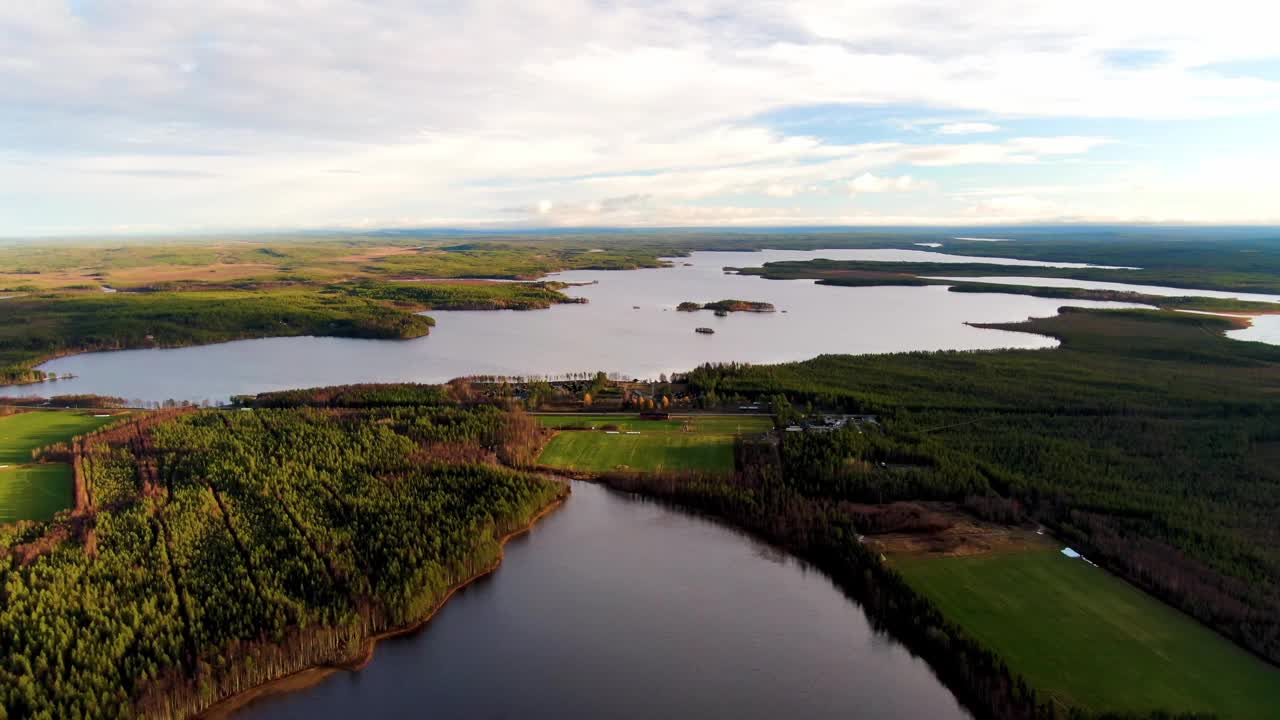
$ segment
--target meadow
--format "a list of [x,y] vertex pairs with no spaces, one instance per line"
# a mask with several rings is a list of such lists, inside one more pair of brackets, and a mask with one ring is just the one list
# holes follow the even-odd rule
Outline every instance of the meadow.
[[[620,417],[605,415],[583,416],[539,416],[544,427],[563,428],[548,444],[539,459],[540,465],[584,472],[604,472],[618,470],[665,471],[685,470],[713,472],[731,472],[734,466],[733,449],[735,437],[742,434],[764,432],[772,428],[772,419],[762,416],[676,416],[669,420],[643,420],[633,416]],[[610,434],[607,428],[619,434]]]
[[943,614],[996,653],[1040,691],[1052,697],[1059,706],[1082,708],[1097,712],[1149,712],[1154,709],[1212,713],[1231,718],[1271,718],[1280,704],[1280,670],[1261,662],[1201,624],[1104,571],[1081,560],[1067,558],[1054,547],[962,557],[935,556],[892,556],[889,563],[915,588],[940,608]]
[[[1035,687],[1067,671],[1042,665],[1050,658],[1017,657],[1018,648],[1067,646],[1085,636],[1063,666],[1078,662],[1093,674],[1072,682],[1070,699],[1085,706],[1126,693],[1176,711],[1214,707],[1221,717],[1249,716],[1235,707],[1275,707],[1275,693],[1251,679],[1280,665],[1280,536],[1275,520],[1280,505],[1279,435],[1280,351],[1270,345],[1229,340],[1222,333],[1238,326],[1237,320],[1173,312],[1066,310],[1056,317],[983,327],[1038,332],[1061,340],[1057,350],[830,356],[778,366],[706,366],[689,374],[691,391],[707,406],[725,397],[877,414],[884,433],[787,434],[782,442],[783,483],[797,495],[815,502],[883,503],[935,501],[961,504],[983,519],[1011,524],[1035,521],[1153,599],[1093,599],[1095,609],[1050,637],[1033,635],[1038,627],[981,614],[1007,612],[1008,606],[1037,608],[1028,623],[1053,623],[1080,579],[1038,580],[1031,567],[1004,585],[1023,595],[1002,593],[1000,583],[976,574],[974,597],[965,608],[946,584],[928,604],[960,631],[944,641],[921,633],[915,619],[897,630],[918,641],[921,653],[981,699],[1004,686],[973,682],[973,660],[957,661],[956,639],[967,633]],[[1085,631],[1131,602],[1130,617],[1156,618],[1168,609],[1155,600],[1166,602],[1245,649],[1232,655],[1212,633],[1188,629],[1182,616],[1163,644],[1109,646]],[[1230,691],[1159,677],[1201,659],[1216,666],[1192,668]],[[1160,623],[1132,630],[1159,638]],[[1189,707],[1173,691],[1200,693]],[[909,595],[899,589],[892,594],[895,607]],[[1134,687],[1157,686],[1145,699]],[[1103,675],[1128,678],[1109,685]],[[1019,705],[1016,693],[1000,701]],[[1005,635],[987,637],[1007,623]],[[863,522],[857,533],[876,533]],[[915,615],[932,617],[924,606]]]
[[98,418],[92,413],[53,411],[36,411],[0,417],[0,524],[24,520],[49,520],[58,512],[71,506],[73,499],[73,480],[70,466],[63,463],[32,463],[31,450],[68,440],[96,429],[114,420],[114,418]]

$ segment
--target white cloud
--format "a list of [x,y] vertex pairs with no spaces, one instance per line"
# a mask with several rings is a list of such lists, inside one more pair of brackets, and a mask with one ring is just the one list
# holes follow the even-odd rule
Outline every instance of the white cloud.
[[897,192],[908,192],[922,189],[928,185],[907,175],[881,177],[867,172],[848,182],[847,186],[850,194]]
[[[757,119],[773,110],[819,106],[920,106],[940,117],[1056,118],[1210,118],[1280,110],[1280,83],[1203,71],[1205,64],[1274,56],[1273,11],[1254,0],[1222,0],[1218,3],[975,0],[965,4],[897,1],[769,0],[535,0],[515,5],[488,0],[424,3],[414,0],[326,0],[298,5],[247,0],[126,0],[92,3],[92,13],[75,14],[68,3],[36,0],[0,6],[0,235],[58,226],[286,226],[431,219],[486,221],[504,207],[524,207],[528,220],[568,217],[562,207],[589,213],[599,198],[651,197],[626,211],[640,223],[647,212],[667,223],[703,216],[675,210],[682,203],[770,199],[773,206],[829,198],[824,217],[835,217],[849,177],[918,177],[918,168],[1020,165],[1084,156],[1110,140],[1090,134],[959,142],[1000,128],[990,123],[938,121],[924,141],[843,144],[772,130]],[[1125,47],[1153,50],[1160,62],[1119,68],[1108,59]]]
[[985,199],[978,204],[967,208],[965,212],[971,216],[986,218],[1012,218],[1016,219],[1046,217],[1050,217],[1060,210],[1055,204],[1034,195],[1018,195],[996,196]]
[[1000,126],[994,124],[982,122],[956,122],[943,124],[938,128],[937,132],[944,135],[962,135],[979,134],[996,132],[1000,130]]

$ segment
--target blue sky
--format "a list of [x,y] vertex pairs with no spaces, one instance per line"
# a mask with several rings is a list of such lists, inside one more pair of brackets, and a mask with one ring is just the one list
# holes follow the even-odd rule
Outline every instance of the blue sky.
[[220,0],[33,0],[0,8],[0,236],[344,227],[742,226],[1009,223],[1054,221],[1280,223],[1280,140],[1280,50],[1272,35],[1280,12],[1253,0],[1194,5],[1136,0],[918,2],[797,0],[430,2],[419,0]]

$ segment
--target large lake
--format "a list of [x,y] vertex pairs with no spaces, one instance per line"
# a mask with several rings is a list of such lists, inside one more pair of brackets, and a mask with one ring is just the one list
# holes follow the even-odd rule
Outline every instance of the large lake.
[[[826,258],[973,262],[979,259],[920,251],[894,250],[825,250],[821,251],[703,252],[674,260],[674,267],[628,271],[574,271],[551,276],[561,281],[597,283],[569,290],[590,302],[527,312],[431,312],[438,324],[429,337],[405,341],[306,337],[253,340],[190,348],[136,350],[71,356],[46,363],[41,369],[79,376],[53,384],[0,388],[1,395],[93,393],[149,401],[163,400],[220,401],[235,395],[280,389],[359,382],[441,382],[466,374],[528,375],[601,370],[642,378],[691,369],[704,362],[730,361],[767,363],[806,359],[825,353],[866,353],[950,349],[1041,348],[1054,346],[1055,341],[1035,335],[973,328],[965,322],[1006,322],[1051,315],[1066,301],[1010,295],[949,293],[944,286],[851,288],[819,286],[809,281],[776,281],[724,273],[723,267],[757,266],[764,262]],[[782,312],[767,314],[738,313],[721,319],[709,312],[681,313],[673,310],[680,301],[710,301],[730,298],[771,302]],[[1071,301],[1072,306],[1129,307],[1125,304]],[[695,335],[698,325],[715,328],[715,335]]]
[[820,573],[775,550],[709,521],[585,483],[576,483],[566,507],[542,520],[529,535],[510,542],[501,569],[455,596],[420,633],[380,643],[371,664],[358,673],[342,673],[302,692],[263,699],[243,710],[237,717],[267,720],[370,717],[491,718],[926,718],[942,720],[968,717],[925,664],[888,637],[873,630],[863,612]]

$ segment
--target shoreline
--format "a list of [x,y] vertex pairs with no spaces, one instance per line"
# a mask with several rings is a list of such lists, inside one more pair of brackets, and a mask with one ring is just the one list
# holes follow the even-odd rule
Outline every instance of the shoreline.
[[430,622],[455,594],[478,580],[497,571],[505,558],[505,546],[509,540],[532,531],[538,522],[564,505],[572,492],[569,485],[564,483],[565,492],[534,514],[525,525],[498,538],[499,552],[494,562],[476,574],[453,585],[425,616],[406,625],[381,632],[366,638],[358,654],[340,663],[309,667],[267,682],[220,700],[194,716],[201,720],[223,720],[261,699],[308,689],[341,672],[359,672],[369,665],[375,656],[377,644],[381,641],[418,632]]
[[[360,337],[325,334],[299,334],[295,333],[239,336],[207,342],[179,343],[153,343],[135,346],[66,349],[47,355],[42,356],[33,361],[28,369],[34,371],[49,372],[40,370],[41,366],[57,360],[69,357],[102,353],[122,352],[142,350],[173,350],[203,347],[247,341],[286,338],[300,338],[305,337],[361,339],[398,341],[403,340],[417,340],[430,335],[430,328],[426,333],[405,337]],[[0,381],[0,393],[5,387],[14,388],[55,383],[59,380],[46,378],[7,382]],[[423,310],[413,314],[422,315],[432,310]],[[79,375],[73,375],[71,379],[79,379]],[[20,396],[0,395],[9,398]]]

